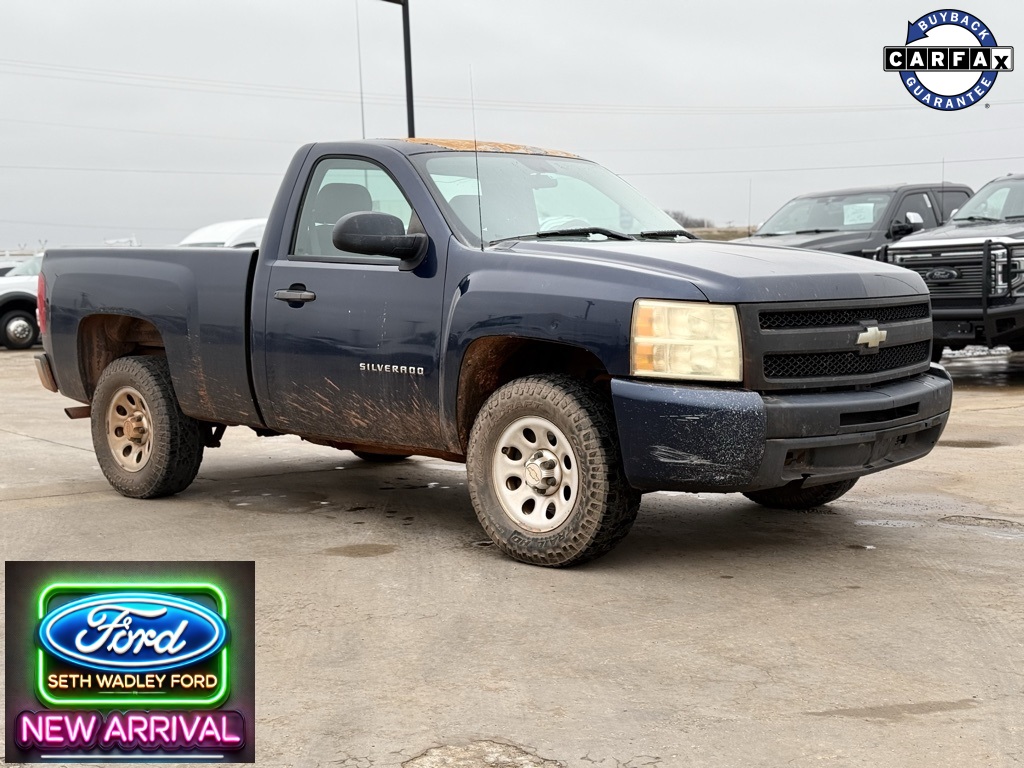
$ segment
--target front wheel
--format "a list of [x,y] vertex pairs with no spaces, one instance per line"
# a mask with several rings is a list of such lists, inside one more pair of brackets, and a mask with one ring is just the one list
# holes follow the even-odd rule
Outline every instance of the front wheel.
[[789,510],[806,510],[832,502],[847,493],[857,483],[857,478],[804,488],[792,483],[781,487],[744,493],[747,498],[765,507]]
[[628,485],[622,467],[612,413],[605,399],[592,387],[566,376],[528,376],[501,387],[486,401],[471,430],[467,458],[468,487],[478,519],[492,541],[509,556],[526,563],[558,567],[578,564],[608,552],[628,534],[637,514],[641,494]]
[[133,498],[153,498],[175,494],[187,488],[195,478],[203,457],[204,441],[200,422],[181,413],[174,391],[167,362],[164,357],[125,357],[113,361],[100,376],[93,398],[91,419],[94,450],[103,473],[111,485],[122,495]]
[[20,309],[16,309],[6,313],[0,319],[0,341],[9,348],[18,350],[31,348],[38,340],[39,331],[34,312]]

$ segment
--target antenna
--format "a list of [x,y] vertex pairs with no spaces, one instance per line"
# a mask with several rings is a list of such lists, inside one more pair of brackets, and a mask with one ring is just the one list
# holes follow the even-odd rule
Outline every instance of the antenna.
[[484,252],[484,244],[482,216],[482,186],[479,165],[479,155],[477,137],[477,131],[475,111],[475,90],[473,74],[473,66],[470,64],[470,87],[471,105],[475,170],[477,179],[478,193],[477,197],[478,203],[478,214],[480,245],[481,252]]
[[748,199],[747,222],[747,231],[748,237],[752,232],[752,221],[751,217],[752,203],[752,177],[748,179]]
[[361,51],[361,39],[359,15],[359,0],[355,0],[354,4],[355,8],[355,14],[357,41],[357,52],[358,70],[359,90],[360,106],[361,138],[366,139],[365,122],[364,97],[363,78]]

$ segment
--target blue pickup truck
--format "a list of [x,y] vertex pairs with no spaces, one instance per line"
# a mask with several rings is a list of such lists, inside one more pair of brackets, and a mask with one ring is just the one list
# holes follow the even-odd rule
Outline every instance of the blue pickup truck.
[[216,447],[227,426],[247,426],[261,435],[293,434],[382,463],[421,454],[467,464],[469,494],[484,530],[504,552],[524,562],[550,566],[577,564],[609,551],[630,531],[644,491],[738,492],[767,507],[808,509],[846,494],[860,476],[923,457],[935,445],[949,415],[952,385],[944,370],[930,361],[932,331],[929,293],[919,274],[857,257],[697,240],[610,171],[571,155],[515,145],[420,139],[312,144],[299,149],[284,177],[260,249],[50,249],[44,259],[39,284],[39,314],[45,351],[36,361],[43,386],[81,402],[68,415],[91,418],[96,456],[111,486],[128,497],[149,498],[182,492],[196,477],[205,448]]

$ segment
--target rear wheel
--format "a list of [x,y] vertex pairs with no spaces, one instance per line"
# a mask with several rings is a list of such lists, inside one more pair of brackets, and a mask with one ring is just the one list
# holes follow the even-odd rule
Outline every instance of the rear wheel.
[[134,498],[151,498],[175,494],[187,488],[195,478],[202,460],[204,443],[200,422],[181,413],[174,391],[166,359],[162,357],[125,357],[113,361],[100,376],[92,402],[92,435],[94,448],[100,467],[110,484],[122,495]]
[[410,455],[398,455],[374,453],[358,450],[353,450],[352,453],[359,458],[367,462],[374,463],[396,463],[408,459]]
[[628,485],[622,467],[612,414],[605,399],[593,388],[568,376],[528,376],[501,387],[487,400],[475,422],[470,436],[467,464],[470,495],[480,523],[494,543],[508,555],[523,562],[547,566],[565,566],[579,564],[608,552],[628,534],[639,508],[640,493]]
[[793,483],[777,488],[744,493],[747,498],[765,507],[790,510],[806,510],[826,504],[839,498],[849,491],[857,482],[857,478],[849,480],[808,487],[802,487]]
[[5,313],[0,320],[0,341],[10,349],[27,349],[33,346],[38,340],[39,330],[34,313],[24,309],[18,309]]

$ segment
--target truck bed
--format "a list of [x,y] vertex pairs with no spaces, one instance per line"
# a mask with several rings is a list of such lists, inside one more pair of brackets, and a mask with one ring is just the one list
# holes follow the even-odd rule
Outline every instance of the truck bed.
[[[104,322],[103,315],[140,318],[140,352],[149,347],[165,346],[175,389],[183,413],[195,418],[225,424],[262,425],[262,421],[252,393],[250,359],[250,300],[256,249],[196,248],[122,249],[52,249],[46,254],[46,299],[49,306],[52,354],[59,363],[58,383],[65,394],[84,403],[90,401],[92,385],[90,374],[110,351],[99,344],[80,341],[82,322]],[[149,339],[144,333],[154,325],[158,336]]]

